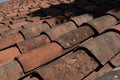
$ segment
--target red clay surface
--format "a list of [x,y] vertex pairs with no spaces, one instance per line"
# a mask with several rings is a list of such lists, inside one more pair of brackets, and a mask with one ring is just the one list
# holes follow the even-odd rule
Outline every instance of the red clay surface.
[[0,3],[0,80],[94,80],[100,76],[103,75],[118,66],[120,66],[120,8],[120,0],[111,0],[107,1],[101,0],[9,0],[6,2]]

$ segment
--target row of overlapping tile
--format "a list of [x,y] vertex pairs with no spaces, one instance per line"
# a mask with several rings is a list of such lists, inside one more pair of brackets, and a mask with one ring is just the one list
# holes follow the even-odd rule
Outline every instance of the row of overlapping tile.
[[[119,61],[120,51],[120,26],[119,22],[120,18],[120,10],[117,5],[119,5],[118,0],[115,0],[115,4],[110,2],[105,4],[102,0],[99,1],[89,0],[74,1],[70,0],[48,0],[44,1],[34,0],[26,0],[17,2],[13,0],[1,4],[0,32],[1,36],[0,43],[1,43],[0,48],[0,79],[3,80],[48,80],[93,80],[97,77],[109,71],[113,68],[120,65]],[[18,3],[20,5],[14,5]]]

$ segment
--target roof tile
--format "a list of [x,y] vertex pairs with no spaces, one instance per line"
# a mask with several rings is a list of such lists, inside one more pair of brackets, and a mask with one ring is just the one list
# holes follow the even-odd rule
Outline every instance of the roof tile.
[[18,34],[11,35],[7,37],[5,37],[1,39],[0,38],[1,45],[0,46],[0,50],[4,49],[5,48],[9,47],[15,44],[16,43],[24,40],[23,36],[21,34],[17,33]]
[[24,28],[20,27],[19,28],[7,30],[8,31],[1,32],[1,37],[3,38],[8,36],[13,35],[17,33]]
[[81,27],[72,31],[69,32],[57,38],[55,41],[59,43],[64,49],[69,48],[79,43],[80,42],[81,42],[89,38],[95,34],[93,30],[91,30],[93,29],[88,26],[84,26],[82,27]]
[[102,76],[103,75],[113,69],[112,68],[109,64],[105,64],[107,65],[103,65],[105,66],[103,67],[98,71],[95,71],[86,77],[84,80],[93,80],[97,78],[98,76]]
[[[51,64],[45,64],[47,65],[43,66],[36,70],[36,74],[37,73],[45,80],[71,80],[69,79],[81,80],[83,78],[92,71],[98,67],[98,65],[92,58],[88,56],[84,50],[78,50],[75,52],[71,52],[50,63]],[[85,65],[82,64],[87,64]]]
[[41,32],[46,30],[50,29],[50,26],[48,24],[44,23],[39,25],[38,25],[24,29],[20,31],[23,35],[24,35],[25,39],[29,39],[37,36],[41,34]]
[[17,47],[13,47],[0,51],[1,56],[0,54],[0,66],[8,63],[14,60],[14,56],[15,57],[21,54],[18,49]]
[[120,66],[120,53],[119,53],[111,60],[110,61],[113,65],[117,67],[118,66]]
[[[3,3],[0,3],[0,44],[1,42],[0,49],[0,58],[0,79],[5,80],[60,80],[58,79],[67,80],[83,80],[87,79],[92,80],[113,68],[120,65],[119,61],[120,45],[119,47],[120,35],[120,26],[119,22],[120,18],[120,8],[119,10],[120,0],[111,0],[107,1],[101,0],[47,0],[9,0]],[[73,61],[77,61],[74,64]]]
[[49,30],[43,32],[47,34],[52,41],[59,37],[59,36],[64,34],[77,28],[77,27],[74,23],[73,21],[68,21],[70,22],[67,22],[63,24],[57,26]]
[[23,71],[20,65],[20,63],[19,65],[17,61],[14,61],[10,63],[2,66],[0,68],[0,78],[3,80],[9,80],[7,79],[12,80],[13,80],[13,75],[15,80],[19,79],[20,76],[23,76]]
[[23,41],[17,43],[17,45],[21,52],[24,53],[28,52],[41,46],[43,46],[50,43],[50,39],[45,35],[40,35],[42,36],[39,36],[35,38],[30,39]]
[[0,33],[2,33],[2,32],[10,30],[10,28],[6,25],[4,25],[0,27]]
[[99,36],[88,42],[82,44],[81,46],[85,47],[86,48],[100,61],[103,65],[107,62],[120,51],[120,44],[115,42],[120,42],[120,35],[118,33],[112,32],[108,32],[106,33],[105,33]]
[[[61,46],[58,45],[60,44],[54,43],[47,45],[43,47],[38,48],[29,52],[17,57],[17,58],[20,63],[21,65],[22,63],[23,70],[26,72],[30,71],[34,69],[47,62],[48,62],[53,59],[57,56],[60,55],[58,56],[62,55],[63,51],[64,51]],[[40,56],[41,53],[42,56]]]
[[93,20],[88,22],[87,24],[91,25],[94,29],[96,29],[98,33],[100,33],[109,28],[115,25],[115,23],[116,25],[118,21],[113,17],[108,15],[104,15],[106,16],[103,16],[99,18],[97,18]]
[[119,12],[120,8],[116,8],[118,9],[114,9],[107,12],[108,14],[112,15],[118,19],[119,21],[120,19],[120,10]]
[[72,20],[79,26],[84,23],[90,21],[94,19],[92,15],[88,14],[83,14],[83,15],[71,18],[71,20]]

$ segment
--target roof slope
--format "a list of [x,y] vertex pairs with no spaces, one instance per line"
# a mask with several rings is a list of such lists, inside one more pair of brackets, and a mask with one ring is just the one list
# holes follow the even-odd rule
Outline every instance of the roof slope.
[[120,10],[119,6],[120,4],[120,0],[110,0],[105,2],[104,0],[47,0],[10,0],[6,2],[0,3],[0,79],[3,80],[93,80],[107,72],[120,65],[120,26],[119,21],[120,23]]

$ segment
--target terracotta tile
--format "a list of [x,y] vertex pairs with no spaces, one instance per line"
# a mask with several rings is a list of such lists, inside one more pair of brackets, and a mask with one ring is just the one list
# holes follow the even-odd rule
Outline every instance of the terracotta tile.
[[[120,2],[119,0],[109,1],[106,2],[102,0],[97,1],[95,0],[38,0],[11,0],[4,3],[0,3],[0,39],[1,45],[0,49],[2,54],[0,56],[5,56],[0,58],[4,62],[5,60],[5,65],[0,67],[0,79],[5,80],[18,80],[24,76],[24,80],[38,80],[42,79],[37,77],[39,76],[46,80],[56,80],[60,79],[67,80],[79,80],[89,76],[93,78],[94,76],[96,77],[111,69],[111,68],[107,63],[108,61],[112,63],[111,65],[115,66],[119,65],[119,54],[120,50],[119,41],[120,36],[119,32],[120,30],[118,26],[113,26],[118,23],[120,18],[119,11],[118,7]],[[85,47],[93,54],[94,58],[96,58],[102,63],[104,67],[103,67],[98,71],[94,71],[99,65],[95,62],[93,58],[87,55],[87,52],[81,50],[66,54],[65,53],[70,51],[84,41],[87,41],[82,44],[78,47]],[[31,79],[31,75],[25,76],[29,74],[28,71],[39,73],[37,76],[33,76]],[[17,56],[19,52],[25,53],[16,58],[18,59],[19,63],[15,60],[13,60],[15,56]],[[75,63],[71,63],[72,57],[77,57],[75,58],[79,60]],[[81,26],[82,23],[89,24],[86,26]],[[71,19],[77,25],[70,23]],[[38,68],[35,72],[32,70]],[[37,12],[40,8],[41,12]],[[88,40],[91,36],[92,38],[93,39]],[[93,80],[90,78],[88,78],[88,80]],[[9,61],[12,63],[7,64]],[[24,22],[28,22],[25,25]],[[41,34],[44,30],[44,32],[41,36]],[[94,35],[98,37],[92,37]],[[81,67],[78,69],[78,65]],[[24,69],[25,73],[22,73]],[[100,18],[93,19],[97,17]],[[51,39],[53,41],[50,41],[50,37]],[[17,47],[15,46],[17,43]],[[91,13],[93,14],[86,14]],[[21,33],[18,32],[21,31]],[[34,14],[35,11],[35,16]],[[76,28],[79,27],[81,28]],[[18,50],[19,47],[19,51]]]
[[83,78],[92,71],[98,67],[98,65],[94,60],[94,59],[88,56],[86,52],[82,50],[79,50],[75,52],[71,52],[67,54],[52,62],[43,66],[36,70],[37,73],[45,80],[71,80],[69,79],[74,80],[81,80]]
[[117,25],[111,28],[119,31],[120,31],[120,24]]
[[31,76],[27,76],[29,77],[25,77],[25,78],[21,80],[43,80],[41,79],[37,79],[39,78],[33,77],[31,79]]
[[9,36],[9,35],[13,35],[17,33],[24,28],[20,27],[19,28],[8,30],[1,33],[1,37],[3,38]]
[[28,24],[28,22],[26,21],[21,21],[23,22],[16,23],[12,25],[8,26],[12,29],[15,29],[21,27],[23,25]]
[[71,18],[71,20],[72,20],[79,26],[84,23],[89,21],[93,19],[93,16],[89,14],[83,14],[83,15]]
[[3,26],[4,24],[5,23],[0,23],[0,26]]
[[43,80],[36,77],[33,77],[29,80]]
[[91,30],[93,29],[88,26],[84,26],[82,27],[81,27],[72,31],[65,34],[57,38],[55,41],[59,43],[64,49],[69,48],[79,43],[80,42],[85,40],[89,38],[95,34],[93,30]]
[[40,7],[36,7],[38,8],[33,8],[29,9],[30,14],[31,13],[40,9]]
[[6,24],[5,21],[1,21],[0,24],[0,26],[2,26]]
[[4,65],[12,61],[13,61],[16,56],[20,55],[20,53],[18,49],[16,48],[18,47],[13,47],[0,51],[0,66],[3,65]]
[[41,8],[46,8],[50,6],[51,5],[47,2],[49,1],[45,1],[43,2],[42,2],[39,4]]
[[41,34],[41,32],[46,30],[50,29],[49,25],[45,23],[46,24],[42,23],[44,24],[38,25],[31,27],[21,30],[21,33],[24,35],[25,39],[29,39],[37,36]]
[[24,12],[30,10],[28,8],[24,9],[26,8],[22,8],[17,11],[19,12]]
[[48,23],[47,24],[51,26],[49,27],[53,27],[57,25],[57,21],[56,23],[57,19],[55,18],[49,18],[51,19],[46,19],[42,22],[44,23]]
[[[52,44],[47,45],[43,47],[41,47],[31,51],[24,54],[22,54],[22,55],[17,57],[18,61],[22,64],[24,71],[27,72],[32,70],[47,62],[48,62],[59,55],[61,55],[63,51],[62,47],[60,46],[56,43],[52,43]],[[42,56],[40,56],[41,53]]]
[[8,16],[14,16],[18,14],[18,12],[14,13],[10,13],[6,15]]
[[[44,36],[46,37],[43,37],[44,35],[39,36],[30,40],[28,40],[18,43],[17,44],[20,49],[22,53],[27,52],[28,52],[28,51],[41,46],[41,45],[45,45],[49,43],[50,43],[50,38],[51,40],[55,40],[55,38],[59,37],[61,35],[70,31],[72,31],[72,30],[77,28],[74,23],[70,21],[71,22],[68,22],[64,24],[57,27],[55,27],[52,29],[45,31],[45,33],[50,37]],[[34,43],[33,45],[33,42],[38,42],[36,44]]]
[[98,77],[102,76],[103,75],[113,69],[112,68],[110,65],[107,64],[103,66],[99,71],[95,71],[93,72],[84,79],[82,80],[94,80]]
[[57,0],[49,0],[49,4],[54,5],[60,4],[59,3],[59,1]]
[[27,17],[28,22],[29,21],[36,22],[40,22],[40,17]]
[[[54,43],[54,42],[45,46],[41,47],[38,48],[26,53],[22,55],[17,57],[17,58],[22,65],[25,72],[30,71],[36,68],[41,65],[46,63],[56,58],[57,57],[62,56],[60,55],[65,54],[65,52],[69,51],[74,48],[74,47],[78,42],[82,42],[83,41],[94,34],[95,33],[90,32],[93,30],[89,27],[87,25],[86,27],[78,29],[75,30],[70,33],[67,33],[62,36],[55,41],[62,39],[60,40],[64,39],[63,40],[67,39],[69,41],[66,41],[66,43],[68,42],[68,44],[71,40],[72,44],[69,46],[67,46],[67,48],[69,48],[69,49],[66,49],[64,50],[61,46],[56,43]],[[80,37],[82,38],[76,38],[74,38],[76,37],[75,35],[77,34],[75,33],[79,34],[77,36]],[[74,41],[73,38],[78,41],[74,42],[72,41]],[[84,35],[86,36],[84,38],[82,37]],[[75,37],[73,37],[71,38],[70,36],[75,36]],[[40,56],[37,58],[36,60],[36,56]],[[66,45],[62,47],[65,47],[66,48],[66,46]],[[44,55],[42,54],[41,53],[44,53]],[[32,60],[32,61],[30,60],[31,58]],[[79,33],[77,33],[78,32],[79,30]],[[32,63],[35,62],[37,63]],[[85,30],[83,30],[84,28]],[[86,31],[84,32],[82,31]],[[82,33],[86,33],[84,34]],[[88,34],[89,32],[89,36]],[[82,34],[82,36],[80,35]],[[70,47],[72,48],[70,48],[68,47]],[[39,55],[41,54],[41,56]],[[69,35],[70,34],[72,35]]]
[[64,23],[68,21],[70,19],[68,18],[64,15],[63,15],[56,17],[56,22],[55,20],[56,24],[52,26],[49,22],[49,24],[53,27],[57,25],[63,24]]
[[11,22],[12,24],[21,22],[27,20],[25,18],[21,18],[21,19],[12,20]]
[[[33,80],[29,77],[26,77],[21,80]],[[34,80],[34,78],[32,79]]]
[[77,8],[75,8],[68,10],[64,11],[63,15],[68,19],[69,19],[76,16],[81,16],[79,15],[86,13],[82,10]]
[[[52,18],[44,20],[44,23],[46,23],[50,25],[50,27],[55,27],[55,26],[60,24],[66,22],[66,19],[63,17],[59,17],[57,18]],[[62,23],[61,21],[62,18]]]
[[24,74],[21,67],[18,62],[14,61],[10,63],[2,66],[0,66],[0,79],[5,80],[13,80],[13,75],[14,77],[14,79],[17,80],[22,76],[24,75]]
[[75,29],[77,29],[77,26],[73,23],[75,22],[69,21],[65,23],[64,23],[53,28],[43,32],[46,34],[47,34],[52,41],[59,37],[59,36],[64,34]]
[[25,12],[21,12],[18,14],[23,15],[31,13],[28,11],[23,11]]
[[109,14],[115,17],[119,20],[120,20],[120,8],[116,8],[118,9],[114,9],[107,12],[107,14]]
[[17,43],[18,48],[19,48],[22,53],[26,53],[26,52],[30,51],[39,47],[47,44],[50,43],[50,39],[45,35],[41,35],[41,36],[30,39]]
[[116,68],[102,76],[96,79],[97,80],[117,80],[118,79],[119,80],[120,78],[120,73],[119,75],[120,71],[119,67]]
[[37,21],[35,22],[28,22],[28,24],[22,25],[23,28],[27,28],[38,25],[42,23],[41,21]]
[[19,15],[19,14],[15,16],[10,17],[14,20],[18,20],[21,19],[25,20],[23,19],[28,15]]
[[9,21],[13,20],[15,20],[13,19],[17,17],[18,19],[18,16],[16,15],[13,16],[5,16],[3,20],[6,21],[7,20],[11,20]]
[[3,24],[8,25],[10,25],[10,21],[12,20],[3,20],[3,22],[2,20]]
[[75,1],[76,0],[69,0],[71,3]]
[[10,28],[6,25],[2,26],[0,28],[0,33],[2,33],[2,32],[10,30]]
[[115,57],[114,56],[112,60],[109,61],[113,64],[113,65],[117,67],[118,66],[120,66],[120,53],[118,53]]
[[110,28],[116,24],[117,24],[118,21],[113,17],[108,15],[104,16],[102,16],[91,21],[86,24],[89,24],[90,25],[100,33],[104,31],[105,31],[105,30]]
[[[72,31],[72,30],[77,28],[74,23],[70,21],[71,22],[68,22],[64,24],[57,27],[55,27],[52,29],[45,31],[45,33],[49,36],[46,36],[42,35],[32,39],[28,40],[18,43],[17,44],[22,53],[28,52],[28,51],[41,46],[41,45],[45,45],[49,43],[50,43],[50,38],[51,40],[55,40],[55,38],[59,37],[61,35],[70,31]],[[34,41],[34,45],[33,43]],[[35,43],[36,42],[38,43]]]
[[3,17],[0,17],[0,21],[4,20],[3,19]]
[[[111,60],[111,62],[114,66],[119,66],[120,65],[120,63],[119,63],[119,53]],[[114,30],[118,30],[116,31],[118,33],[120,32],[120,24],[118,24],[112,27],[112,29],[114,29]],[[118,31],[118,32],[117,31]]]
[[0,39],[1,45],[0,44],[0,49],[3,49],[13,45],[16,43],[24,40],[23,36],[20,34],[18,33],[14,35],[11,35],[7,37]]
[[[82,46],[86,48],[100,61],[103,65],[107,62],[120,51],[120,43],[119,45],[120,39],[120,35],[118,33],[112,32],[109,32],[105,33],[97,37],[90,41],[86,42],[81,45]],[[116,43],[117,42],[119,43]]]

